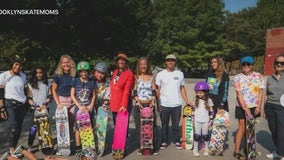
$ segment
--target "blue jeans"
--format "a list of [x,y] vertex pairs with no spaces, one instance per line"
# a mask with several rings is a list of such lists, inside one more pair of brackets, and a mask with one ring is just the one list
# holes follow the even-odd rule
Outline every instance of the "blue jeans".
[[176,142],[180,142],[180,129],[179,125],[181,114],[181,106],[173,107],[169,107],[161,106],[162,125],[162,143],[167,143],[168,141],[169,123],[171,117],[172,125],[172,133],[174,140],[175,144]]
[[10,100],[6,99],[5,102],[5,106],[7,110],[8,115],[8,119],[6,120],[6,124],[8,129],[9,135],[9,147],[16,147],[22,130],[22,126],[23,122],[26,112],[27,107],[25,103],[22,103],[15,100]]

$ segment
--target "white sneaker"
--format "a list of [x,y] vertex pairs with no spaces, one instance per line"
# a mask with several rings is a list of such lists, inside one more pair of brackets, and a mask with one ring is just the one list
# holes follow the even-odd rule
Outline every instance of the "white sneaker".
[[[271,153],[266,155],[267,158],[270,159],[278,159],[283,158],[274,151]],[[284,160],[284,158],[282,159]]]
[[204,156],[209,156],[209,151],[207,150],[204,151]]
[[199,150],[193,150],[193,153],[195,157],[199,157],[200,155],[198,151]]

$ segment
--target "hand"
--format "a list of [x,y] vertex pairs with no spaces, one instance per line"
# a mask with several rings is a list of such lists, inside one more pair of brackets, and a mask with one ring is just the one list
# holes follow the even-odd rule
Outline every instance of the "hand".
[[39,108],[42,110],[45,110],[46,108],[46,106],[45,105],[41,105]]
[[87,111],[90,112],[93,110],[93,105],[88,105],[86,108]]
[[245,108],[244,111],[245,109],[245,113],[247,116],[251,116],[251,113],[249,108]]
[[258,107],[256,107],[254,114],[255,115],[259,115],[260,113],[260,108]]
[[127,109],[123,106],[122,105],[119,109],[119,112],[125,112],[126,110]]
[[186,100],[186,104],[190,106],[194,106],[193,105],[190,101]]
[[60,110],[63,109],[63,105],[61,104],[57,104],[57,108]]
[[1,118],[5,120],[9,117],[8,116],[5,108],[4,106],[0,108],[0,118]]

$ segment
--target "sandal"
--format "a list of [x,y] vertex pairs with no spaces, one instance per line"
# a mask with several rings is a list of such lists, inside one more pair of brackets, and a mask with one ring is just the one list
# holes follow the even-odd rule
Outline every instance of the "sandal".
[[243,154],[234,152],[233,155],[236,159],[241,160],[245,160],[245,158]]

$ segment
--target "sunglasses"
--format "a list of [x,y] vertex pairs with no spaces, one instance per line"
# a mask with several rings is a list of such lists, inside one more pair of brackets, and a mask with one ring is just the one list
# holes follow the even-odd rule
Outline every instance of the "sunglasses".
[[279,64],[283,66],[284,65],[284,61],[277,61],[276,60],[275,65],[279,65]]
[[251,63],[246,62],[242,63],[242,66],[251,66],[253,64]]

